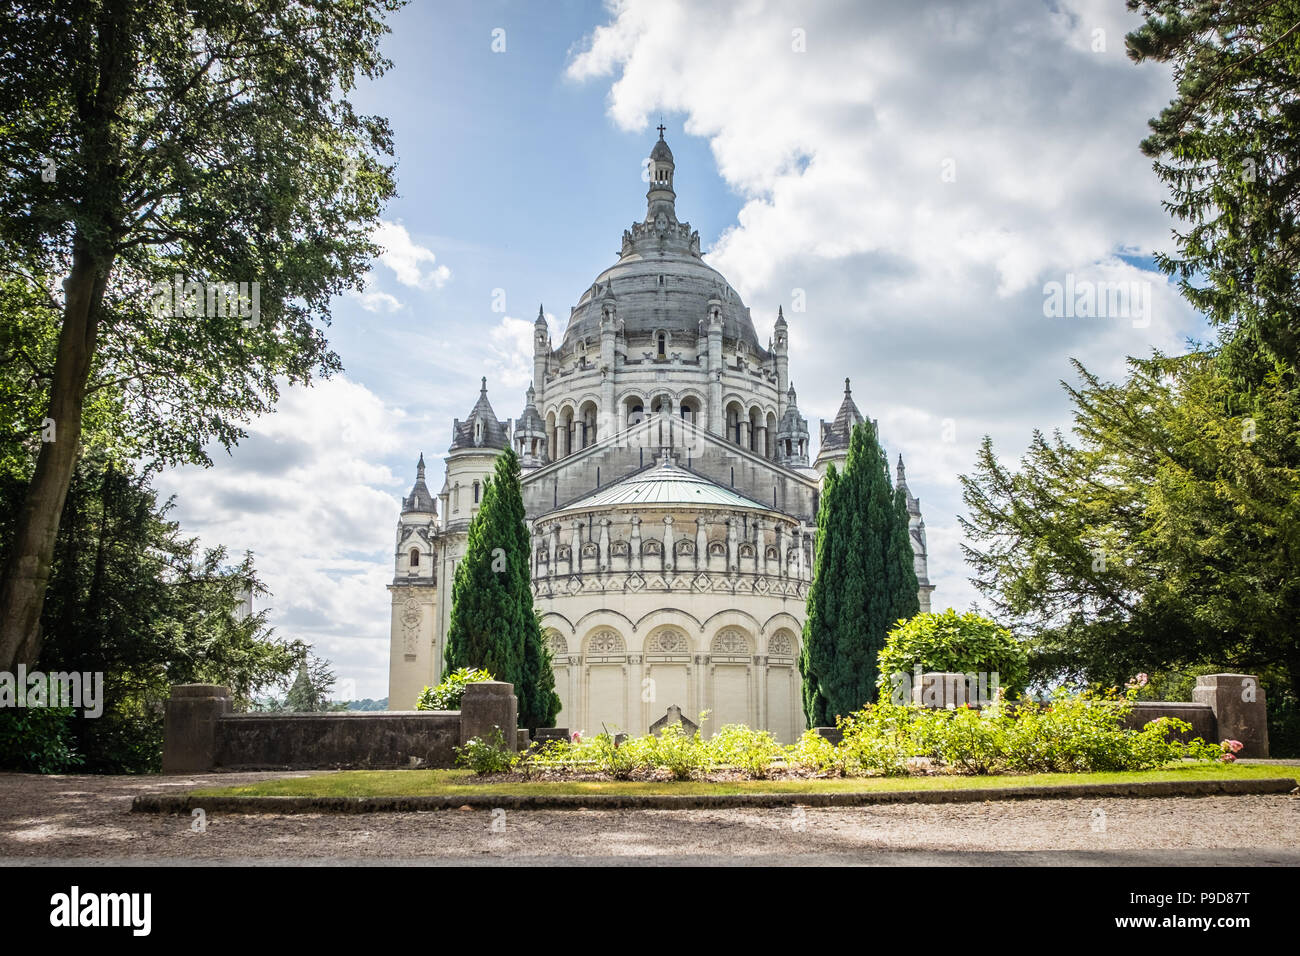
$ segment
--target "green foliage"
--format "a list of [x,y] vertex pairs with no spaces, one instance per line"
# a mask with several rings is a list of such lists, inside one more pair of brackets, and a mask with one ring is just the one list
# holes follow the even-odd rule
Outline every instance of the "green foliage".
[[1135,62],[1154,61],[1171,66],[1177,94],[1159,116],[1150,121],[1151,135],[1140,145],[1171,194],[1165,206],[1186,228],[1175,232],[1177,252],[1156,255],[1157,265],[1178,279],[1182,294],[1218,328],[1234,379],[1252,384],[1273,369],[1285,369],[1293,381],[1300,358],[1300,325],[1296,321],[1296,302],[1300,300],[1300,271],[1296,261],[1300,180],[1295,174],[1295,161],[1300,152],[1300,115],[1294,108],[1300,52],[1300,1],[1203,3],[1198,0],[1129,0],[1128,6],[1142,14],[1145,23],[1127,37],[1128,54]]
[[[275,637],[265,621],[265,611],[244,618],[241,610],[245,589],[264,594],[250,556],[232,566],[222,548],[204,550],[166,517],[172,503],[159,503],[147,473],[91,448],[82,455],[65,501],[41,620],[45,639],[39,662],[42,671],[103,673],[104,714],[88,719],[78,711],[69,723],[74,744],[88,772],[125,773],[157,772],[161,766],[163,707],[173,683],[211,683],[231,687],[237,710],[254,707],[255,699],[296,671],[300,645]],[[22,477],[0,470],[0,542],[10,542],[24,489]]]
[[818,512],[818,547],[814,577],[809,591],[803,644],[799,659],[805,715],[810,726],[828,726],[836,716],[850,714],[876,697],[877,658],[890,628],[899,620],[909,618],[919,611],[918,587],[909,533],[904,489],[891,489],[886,458],[871,425],[864,422],[853,429],[844,474],[828,469]]
[[703,741],[698,730],[688,735],[679,721],[664,727],[657,736],[650,735],[646,741],[648,753],[655,766],[666,768],[678,780],[686,780],[707,767],[711,756],[708,744]]
[[842,749],[833,744],[815,730],[809,729],[804,732],[796,743],[786,749],[786,761],[789,766],[809,771],[818,774],[842,774],[845,768]]
[[713,761],[719,764],[735,767],[745,772],[748,777],[762,779],[768,776],[774,762],[784,755],[783,747],[766,731],[754,730],[743,724],[730,724],[723,726],[708,743]]
[[950,608],[943,612],[919,614],[890,631],[879,657],[878,686],[883,694],[888,692],[894,675],[901,672],[911,678],[918,664],[922,671],[999,674],[998,683],[1011,696],[1018,695],[1025,687],[1028,677],[1027,654],[1022,643],[995,622],[974,612],[959,613]]
[[472,668],[459,668],[445,676],[436,687],[425,687],[415,704],[415,709],[421,711],[452,711],[459,710],[466,687],[472,683],[497,680],[488,670]]
[[479,666],[514,686],[521,728],[552,727],[560,708],[549,651],[544,642],[532,598],[530,544],[521,492],[519,460],[511,449],[498,456],[493,477],[487,481],[479,510],[470,523],[465,557],[457,564],[445,658],[446,670]]
[[74,731],[72,727],[73,709],[60,707],[7,707],[0,710],[0,770],[48,774],[68,772],[84,763],[76,751]]
[[[391,0],[337,4],[262,4],[217,0],[200,4],[102,4],[73,8],[19,0],[0,14],[0,45],[7,59],[0,77],[0,167],[7,171],[0,194],[0,259],[28,317],[0,333],[0,365],[16,363],[31,392],[15,421],[25,430],[46,414],[56,423],[57,440],[33,443],[25,499],[0,581],[0,668],[33,662],[41,648],[40,616],[59,518],[82,438],[104,439],[123,456],[162,464],[207,463],[214,444],[228,449],[245,435],[245,423],[272,410],[284,383],[304,383],[342,367],[324,336],[335,297],[360,288],[378,247],[371,235],[394,188],[391,130],[384,118],[359,114],[350,100],[361,80],[380,76],[389,65],[379,50]],[[208,309],[208,300],[162,304],[156,291],[175,282],[240,284],[259,287],[257,316]]]
[[1127,381],[1107,385],[1076,364],[1084,385],[1067,389],[1074,405],[1076,444],[1036,434],[1017,471],[1003,466],[986,438],[972,475],[961,478],[969,516],[962,519],[973,583],[992,601],[997,617],[1031,638],[1031,679],[1044,682],[1067,680],[1119,684],[1133,674],[1217,661],[1235,672],[1262,673],[1280,667],[1293,694],[1300,685],[1300,578],[1293,572],[1300,533],[1300,407],[1296,391],[1275,374],[1256,389],[1248,417],[1237,410],[1243,398],[1213,355],[1199,353],[1179,358],[1130,359]]
[[473,736],[464,746],[455,748],[457,765],[466,767],[478,775],[484,775],[507,772],[513,767],[517,759],[516,755],[508,748],[503,734],[500,728],[494,728],[494,732],[488,740]]

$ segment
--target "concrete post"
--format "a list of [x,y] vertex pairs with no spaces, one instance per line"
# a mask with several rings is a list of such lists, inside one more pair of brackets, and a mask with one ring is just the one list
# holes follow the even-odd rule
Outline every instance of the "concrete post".
[[215,766],[217,720],[232,711],[229,689],[220,685],[190,684],[172,686],[170,698],[165,702],[164,721],[164,746],[162,760],[162,773],[207,772]]
[[1265,697],[1257,676],[1241,674],[1215,674],[1198,676],[1193,693],[1193,701],[1210,705],[1216,717],[1218,741],[1229,739],[1239,740],[1244,746],[1238,757],[1268,757],[1269,751]]
[[464,747],[471,738],[477,737],[485,741],[494,741],[495,729],[499,727],[506,747],[512,751],[517,751],[517,700],[513,692],[513,684],[494,680],[468,684],[461,703],[460,746]]

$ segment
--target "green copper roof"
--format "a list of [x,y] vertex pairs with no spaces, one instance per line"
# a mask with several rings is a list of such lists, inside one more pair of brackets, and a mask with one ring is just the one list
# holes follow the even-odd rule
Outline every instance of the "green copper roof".
[[633,505],[649,506],[662,505],[677,505],[771,510],[770,508],[697,474],[665,461],[598,490],[565,506],[562,510],[585,509],[597,509],[610,506]]

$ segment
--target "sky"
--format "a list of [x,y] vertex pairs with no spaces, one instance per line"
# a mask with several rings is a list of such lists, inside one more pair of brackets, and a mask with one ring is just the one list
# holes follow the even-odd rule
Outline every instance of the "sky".
[[[212,467],[166,471],[158,485],[176,498],[175,519],[206,544],[251,552],[271,594],[258,602],[281,637],[305,639],[334,666],[339,699],[386,696],[393,535],[422,452],[436,493],[454,418],[466,418],[484,375],[499,418],[518,417],[531,373],[531,326],[541,304],[556,336],[584,288],[617,257],[622,231],[645,214],[642,166],[662,121],[674,153],[678,214],[699,230],[706,259],[741,293],[765,342],[781,305],[790,324],[791,378],[815,439],[818,420],[834,418],[848,376],[860,411],[877,422],[891,459],[902,453],[926,522],[935,609],[979,605],[961,554],[961,484],[985,434],[1007,464],[1023,455],[1034,430],[1068,429],[1072,357],[1107,379],[1123,376],[1126,356],[1179,350],[1206,327],[1151,264],[1154,253],[1174,248],[1164,190],[1137,145],[1173,90],[1166,68],[1128,60],[1122,37],[1138,23],[1118,0],[719,2],[697,0],[420,3],[395,13],[383,49],[393,68],[353,94],[359,110],[388,117],[395,135],[398,190],[375,233],[386,252],[374,262],[363,293],[337,298],[328,335],[346,371],[310,386],[284,389],[276,413],[248,423],[249,436],[230,454],[214,448]],[[1118,314],[1104,292],[1089,313],[1086,293],[1104,283],[1125,283],[1133,304]]]

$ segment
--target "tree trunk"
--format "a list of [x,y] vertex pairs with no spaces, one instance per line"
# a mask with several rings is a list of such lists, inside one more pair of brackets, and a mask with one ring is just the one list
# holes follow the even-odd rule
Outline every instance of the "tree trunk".
[[53,441],[43,441],[35,470],[17,521],[13,541],[0,586],[0,670],[15,671],[18,664],[34,665],[41,646],[40,622],[60,518],[78,455],[84,397],[95,348],[101,302],[111,262],[97,262],[83,241],[75,245],[71,273],[65,284],[65,308],[54,369],[47,417],[54,422]]

